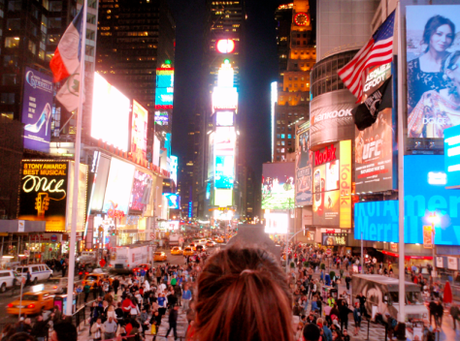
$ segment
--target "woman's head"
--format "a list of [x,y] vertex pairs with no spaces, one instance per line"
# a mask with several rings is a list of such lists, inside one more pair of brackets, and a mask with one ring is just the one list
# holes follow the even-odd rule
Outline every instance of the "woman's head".
[[452,45],[455,35],[455,24],[451,20],[439,15],[437,15],[430,18],[426,23],[423,35],[423,43],[428,45],[426,51],[431,50],[438,52],[444,52]]
[[201,341],[222,340],[220,341],[236,340],[247,341],[256,339],[262,341],[287,341],[293,339],[293,331],[291,327],[291,298],[288,286],[283,272],[277,263],[266,251],[259,249],[233,247],[219,252],[210,257],[198,279],[197,287],[198,291],[196,306],[196,337]]

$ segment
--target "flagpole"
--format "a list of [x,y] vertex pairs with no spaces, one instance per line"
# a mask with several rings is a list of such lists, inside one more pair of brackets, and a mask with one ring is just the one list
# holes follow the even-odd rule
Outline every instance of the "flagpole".
[[65,315],[68,316],[72,316],[72,315],[75,269],[75,255],[76,233],[77,225],[78,203],[79,179],[80,158],[81,144],[81,131],[83,108],[83,99],[85,75],[85,53],[86,37],[87,15],[87,0],[83,0],[83,17],[81,37],[80,64],[79,106],[78,107],[76,127],[75,148],[75,155],[74,176],[72,204],[72,211],[71,230],[69,246],[68,282],[67,293],[67,301]]
[[398,75],[397,80],[398,116],[398,189],[399,215],[399,313],[398,320],[401,324],[405,322],[405,264],[404,266],[405,258],[404,223],[405,212],[404,209],[404,163],[405,143],[404,124],[403,120],[405,116],[404,113],[406,112],[405,89],[406,81],[405,77],[406,61],[405,46],[403,45],[404,39],[401,9],[401,2],[398,1],[397,13],[398,33],[397,58],[397,67]]

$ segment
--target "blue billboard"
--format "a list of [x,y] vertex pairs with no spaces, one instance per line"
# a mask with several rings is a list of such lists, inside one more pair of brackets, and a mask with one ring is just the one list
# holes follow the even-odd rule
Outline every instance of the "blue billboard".
[[[435,225],[435,245],[460,245],[460,197],[455,190],[446,189],[447,178],[444,169],[444,155],[407,155],[404,162],[405,194],[405,225],[404,230],[405,242],[410,244],[423,243],[423,225],[431,225],[429,217],[436,214],[438,221]],[[365,240],[377,241],[398,242],[398,218],[399,210],[397,201],[382,201],[376,202],[356,203],[355,208],[355,239],[360,239],[362,231]]]
[[168,200],[168,207],[171,209],[179,209],[180,207],[180,197],[178,194],[168,193],[163,193],[164,197]]
[[24,130],[24,148],[30,149],[47,153],[49,152],[50,139],[51,135],[51,123],[53,96],[53,88],[52,77],[37,71],[26,66],[23,85],[24,87],[22,109],[22,121],[25,125]]
[[460,188],[460,125],[458,126],[451,127],[444,130],[444,152],[445,170],[447,177],[447,181],[446,188]]
[[215,161],[215,188],[222,189],[229,189],[233,188],[234,176],[234,157],[231,155],[223,155],[221,156],[217,155]]

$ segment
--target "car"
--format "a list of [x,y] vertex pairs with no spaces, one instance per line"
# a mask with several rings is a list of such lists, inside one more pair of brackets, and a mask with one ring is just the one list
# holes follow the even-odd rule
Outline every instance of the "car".
[[190,243],[189,246],[190,247],[193,249],[195,248],[197,244],[195,243]]
[[205,245],[205,246],[210,247],[214,247],[216,244],[216,242],[209,240],[208,240]]
[[15,286],[20,286],[21,279],[19,278],[21,277],[16,271],[12,270],[0,270],[0,292],[5,292],[6,290]]
[[54,306],[54,296],[51,292],[47,291],[43,291],[35,292],[31,291],[23,294],[22,301],[19,299],[17,299],[7,305],[7,314],[19,315],[19,310],[23,314],[30,315],[42,313],[43,311],[52,309]]
[[166,256],[165,252],[154,252],[154,261],[160,261],[158,262],[165,261],[167,260],[167,256]]
[[205,245],[206,243],[206,239],[201,239],[199,240],[198,240],[196,244],[199,245]]
[[171,251],[171,255],[181,255],[183,254],[183,250],[180,247],[176,246],[172,248]]
[[[54,294],[67,294],[68,278],[66,277],[52,277],[51,279],[44,284],[44,290]],[[83,283],[81,282],[83,281],[75,281],[74,284],[74,288],[76,288]]]
[[206,247],[202,245],[197,245],[194,249],[195,250],[193,251],[202,252],[206,251]]
[[137,265],[136,267],[132,269],[134,273],[135,272],[140,272],[142,268],[143,269],[147,272],[150,268],[150,264],[144,263]]
[[96,253],[96,251],[82,251],[80,256],[78,257],[77,258],[77,262],[82,263],[88,263],[92,264],[96,263],[97,258]]
[[99,280],[106,278],[108,278],[110,285],[113,281],[113,279],[112,277],[108,277],[108,275],[107,273],[98,273],[94,272],[92,273],[86,274],[82,282],[83,287],[84,286],[87,284],[88,284],[92,287],[95,283],[97,284]]
[[44,281],[48,280],[52,277],[53,273],[53,271],[45,264],[30,264],[32,265],[17,266],[14,270],[18,272],[18,274],[22,277],[27,277],[27,272],[30,272],[31,278],[30,276],[31,283],[32,281],[35,285],[39,281]]
[[219,243],[224,243],[224,239],[222,237],[218,237],[217,239],[216,237],[216,242]]
[[183,251],[183,255],[186,256],[192,256],[194,255],[194,251],[193,251],[192,247],[185,247]]

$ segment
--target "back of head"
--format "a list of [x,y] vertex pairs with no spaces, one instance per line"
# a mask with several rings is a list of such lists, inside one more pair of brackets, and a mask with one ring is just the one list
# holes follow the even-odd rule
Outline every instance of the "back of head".
[[56,335],[57,341],[77,341],[77,332],[76,328],[72,323],[68,322],[62,322],[55,324],[53,328]]
[[258,340],[263,341],[290,341],[294,338],[291,321],[291,299],[289,289],[283,271],[269,253],[260,249],[231,247],[215,254],[208,259],[203,270],[198,279],[198,290],[196,306],[196,337],[201,341],[231,341],[235,340],[242,341]]
[[306,324],[303,330],[303,336],[305,340],[306,341],[318,341],[320,337],[320,328],[316,325],[312,323]]

